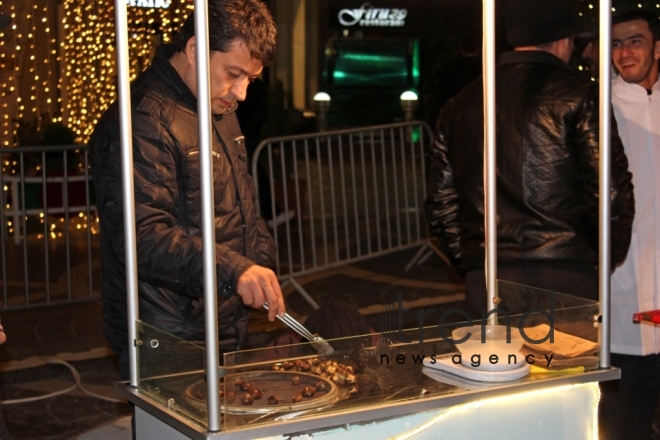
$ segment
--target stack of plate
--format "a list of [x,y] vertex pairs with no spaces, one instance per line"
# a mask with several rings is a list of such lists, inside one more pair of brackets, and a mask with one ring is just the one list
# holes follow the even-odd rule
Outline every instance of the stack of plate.
[[525,376],[529,373],[530,366],[525,359],[525,355],[517,352],[516,357],[517,363],[499,362],[493,365],[486,359],[482,359],[478,366],[473,366],[470,360],[462,358],[460,363],[453,363],[454,356],[451,355],[433,360],[427,357],[423,362],[425,367],[441,371],[472,380],[486,382],[493,382],[517,380]]

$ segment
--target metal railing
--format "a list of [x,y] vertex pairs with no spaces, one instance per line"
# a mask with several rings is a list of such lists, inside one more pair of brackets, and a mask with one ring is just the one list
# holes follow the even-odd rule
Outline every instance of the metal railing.
[[[413,121],[402,123],[267,139],[257,147],[251,165],[257,189],[265,183],[266,193],[259,194],[263,203],[266,199],[272,212],[294,212],[284,223],[270,228],[278,248],[275,271],[284,285],[290,283],[316,308],[315,303],[295,279],[299,276],[337,267],[417,246],[426,249],[428,235],[423,206],[426,190],[426,156],[432,140],[432,132],[426,123]],[[76,145],[61,147],[27,147],[2,150],[0,235],[2,241],[0,269],[2,277],[0,308],[17,308],[100,298],[99,276],[93,274],[99,270],[97,220],[90,183],[87,146]]]
[[98,265],[98,259],[92,259],[93,250],[99,248],[95,233],[97,218],[90,185],[87,145],[71,145],[65,146],[25,147],[0,150],[1,165],[0,182],[0,240],[1,308],[19,308],[94,299],[99,299],[99,289],[93,289],[93,271]]
[[[276,272],[283,286],[289,283],[314,307],[318,307],[295,279],[299,276],[341,266],[409,248],[427,244],[428,233],[423,207],[426,190],[426,158],[432,139],[432,131],[425,122],[409,122],[267,139],[256,148],[251,165],[257,189],[261,189],[259,211],[271,211],[273,217],[271,231],[277,245]],[[275,220],[278,213],[283,221],[279,226]],[[263,179],[267,179],[268,185],[263,185]]]

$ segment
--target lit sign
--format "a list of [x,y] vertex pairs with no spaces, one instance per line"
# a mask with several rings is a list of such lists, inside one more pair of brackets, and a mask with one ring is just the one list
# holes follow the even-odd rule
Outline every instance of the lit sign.
[[339,22],[345,26],[353,26],[357,24],[360,26],[389,27],[401,27],[405,25],[405,19],[408,13],[407,9],[387,8],[374,8],[368,3],[364,3],[360,8],[354,9],[343,9],[339,11],[338,18]]
[[156,8],[167,9],[171,4],[172,0],[127,0],[127,6],[135,7],[152,8]]

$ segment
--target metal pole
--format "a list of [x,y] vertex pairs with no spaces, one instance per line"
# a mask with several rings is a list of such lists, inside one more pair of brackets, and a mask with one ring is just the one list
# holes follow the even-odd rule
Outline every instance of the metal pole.
[[[486,310],[491,310],[494,306],[495,299],[497,295],[497,233],[496,210],[497,205],[496,160],[496,79],[495,68],[496,64],[495,39],[495,0],[483,0],[483,19],[483,49],[484,105],[484,178],[485,228],[486,272],[487,301]],[[491,314],[488,323],[497,324],[497,314]]]
[[215,269],[215,238],[213,198],[212,141],[209,60],[208,9],[206,1],[200,0],[195,0],[194,18],[195,24],[195,46],[197,77],[197,101],[199,120],[200,166],[201,188],[203,257],[205,313],[206,369],[207,390],[208,432],[216,432],[220,430],[219,392],[219,375],[218,329],[217,320],[217,289]]
[[135,217],[133,166],[133,155],[129,70],[127,12],[126,2],[115,1],[116,41],[118,77],[118,98],[120,118],[120,134],[122,165],[123,199],[125,242],[125,260],[127,295],[127,306],[129,354],[130,386],[136,389],[138,384],[138,360],[137,327],[136,322],[139,315],[139,308],[137,288],[136,230]]
[[611,227],[610,223],[611,213],[610,188],[611,148],[611,105],[611,5],[611,0],[601,0],[599,15],[599,49],[600,53],[599,90],[599,100],[600,104],[599,113],[599,155],[600,159],[599,170],[599,244],[599,294],[600,314],[602,321],[600,328],[600,346],[599,367],[604,368],[610,368],[610,293]]

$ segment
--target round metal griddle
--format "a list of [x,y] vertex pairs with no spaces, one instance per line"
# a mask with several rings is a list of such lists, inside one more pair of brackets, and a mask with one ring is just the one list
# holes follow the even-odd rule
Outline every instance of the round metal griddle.
[[[307,373],[288,371],[254,371],[238,374],[227,375],[220,384],[219,390],[232,391],[236,392],[236,401],[227,405],[221,400],[221,411],[231,414],[261,414],[276,411],[293,411],[318,408],[335,402],[339,396],[339,391],[337,385],[327,379]],[[188,387],[185,392],[186,399],[194,405],[206,409],[206,403],[207,385],[205,381],[201,380]],[[233,385],[238,378],[251,383],[256,388],[262,391],[263,397],[258,400],[254,400],[252,405],[242,405],[239,398],[244,392]],[[292,398],[302,394],[302,389],[308,386],[315,388],[318,382],[324,382],[326,386],[326,391],[316,391],[314,396],[308,398],[304,397],[302,401],[294,403]],[[276,404],[269,404],[267,398],[274,394],[280,401]],[[295,376],[300,377],[300,383],[292,386],[292,381]]]

